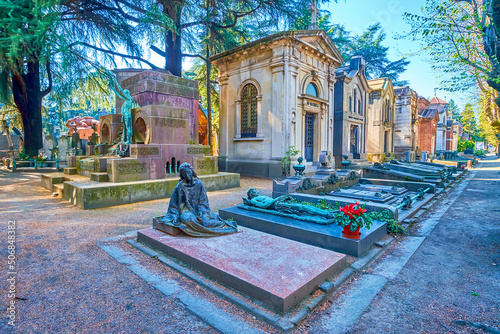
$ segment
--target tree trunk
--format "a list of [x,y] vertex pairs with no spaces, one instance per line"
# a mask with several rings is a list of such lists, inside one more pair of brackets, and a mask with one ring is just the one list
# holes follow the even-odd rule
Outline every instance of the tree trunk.
[[42,116],[41,109],[42,93],[40,90],[40,70],[39,61],[27,63],[27,73],[23,74],[12,74],[13,92],[14,101],[21,115],[23,124],[24,144],[24,148],[26,152],[31,158],[38,155],[38,150],[43,147],[42,136]]
[[185,0],[175,1],[166,1],[162,1],[164,14],[168,15],[173,21],[176,29],[176,31],[168,30],[165,36],[165,51],[166,55],[165,60],[165,69],[170,71],[172,74],[180,77],[182,74],[182,55],[181,32],[181,18],[182,10],[185,4]]

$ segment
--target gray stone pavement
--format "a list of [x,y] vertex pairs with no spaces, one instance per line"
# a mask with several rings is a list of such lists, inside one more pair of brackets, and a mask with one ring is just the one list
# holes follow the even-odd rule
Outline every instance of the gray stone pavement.
[[[146,257],[129,257],[138,270],[147,270],[142,276],[154,273],[150,280],[143,279],[104,252],[97,244],[98,240],[151,226],[151,218],[166,211],[168,199],[101,209],[83,211],[59,199],[50,197],[50,193],[40,187],[39,174],[14,174],[0,171],[0,209],[2,222],[0,233],[0,260],[3,268],[7,268],[7,222],[16,219],[18,273],[16,282],[17,332],[22,333],[206,333],[218,332],[210,324],[214,321],[224,322],[224,314],[230,314],[226,323],[218,329],[227,332],[275,332],[274,329],[203,291],[189,280],[161,265],[149,263]],[[480,329],[453,324],[457,319],[500,327],[500,269],[500,160],[485,160],[481,168],[468,175],[473,179],[463,181],[442,200],[406,237],[399,240],[361,275],[356,276],[310,316],[294,333],[482,333]],[[241,188],[208,194],[213,211],[239,203],[248,186],[257,187],[263,194],[270,195],[272,182],[268,180],[243,178]],[[174,287],[183,299],[200,300],[198,312],[188,308],[180,300],[160,291]],[[2,285],[0,300],[4,310],[8,304],[6,279],[8,268],[0,272]],[[5,313],[0,316],[0,333],[11,331]],[[202,320],[191,313],[206,314]]]

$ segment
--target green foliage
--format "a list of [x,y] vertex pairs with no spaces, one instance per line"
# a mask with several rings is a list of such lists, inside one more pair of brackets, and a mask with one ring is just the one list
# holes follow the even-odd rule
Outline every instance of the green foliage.
[[21,149],[18,155],[19,159],[19,160],[26,161],[31,160],[31,157],[25,152],[24,148],[22,149]]
[[471,104],[470,105],[469,103],[465,105],[464,109],[456,119],[463,125],[463,132],[469,134],[471,139],[477,140],[478,134],[477,122],[475,113]]
[[380,23],[376,23],[368,28],[361,36],[354,36],[349,43],[345,52],[346,56],[346,60],[348,60],[354,56],[362,56],[367,62],[366,75],[370,78],[388,77],[395,82],[395,85],[406,85],[407,82],[398,81],[399,75],[403,73],[410,62],[404,58],[394,61],[390,61],[388,57],[389,48],[382,45],[387,35],[383,31]]
[[322,209],[330,211],[338,211],[339,207],[340,207],[338,203],[332,204],[328,203],[326,199],[324,199],[326,198],[322,199],[317,203],[311,204],[312,203],[308,203]]
[[394,217],[392,212],[388,210],[384,210],[382,211],[375,211],[368,213],[371,219],[376,220],[383,221],[387,222],[387,232],[391,234],[406,234],[406,232],[405,228],[398,224],[397,220]]
[[458,150],[459,152],[463,152],[465,150],[473,150],[475,146],[475,142],[473,141],[468,141],[460,139],[459,138],[458,145]]
[[474,154],[475,156],[484,157],[485,155],[485,151],[481,149],[479,150],[474,150]]
[[[457,119],[460,115],[459,107],[458,106],[453,99],[451,99],[448,104],[447,108],[448,110],[452,115],[454,119]],[[466,107],[467,109],[467,106]]]
[[290,171],[292,158],[293,158],[299,154],[300,152],[300,150],[294,149],[296,148],[292,145],[293,146],[289,146],[289,148],[285,153],[285,157],[282,158],[282,165],[284,172],[285,170],[286,175],[289,175]]
[[497,147],[499,141],[498,135],[500,134],[500,128],[494,126],[498,122],[500,114],[500,109],[495,101],[498,97],[498,92],[491,89],[481,95],[479,106],[481,110],[479,115],[478,128],[482,138],[489,143]]
[[[497,92],[500,90],[500,54],[500,7],[497,1],[463,0],[427,0],[426,5],[420,9],[423,15],[405,14],[407,20],[413,28],[407,37],[412,37],[414,41],[422,43],[422,50],[430,56],[434,69],[444,74],[441,87],[449,91],[464,91],[476,86],[483,93],[488,93],[490,87]],[[500,115],[496,113],[490,116],[491,123],[498,120]],[[499,108],[500,100],[497,95],[494,101]]]

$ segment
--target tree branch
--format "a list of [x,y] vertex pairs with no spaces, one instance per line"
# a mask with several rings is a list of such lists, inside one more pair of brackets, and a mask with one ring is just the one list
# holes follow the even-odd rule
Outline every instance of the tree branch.
[[[232,23],[226,25],[222,25],[218,23],[211,21],[211,25],[216,27],[220,29],[224,29],[231,28],[235,26],[236,26],[238,19],[252,14],[256,12],[263,5],[264,1],[259,1],[259,4],[253,9],[249,11],[245,12],[243,12],[231,11],[232,19]],[[186,23],[181,25],[181,29],[187,28],[198,25],[206,24],[206,21],[202,20],[198,20],[200,21],[195,21]]]
[[206,58],[200,55],[183,54],[180,55],[183,57],[188,57],[199,58],[206,62],[210,61]]
[[83,42],[77,42],[75,43],[74,43],[69,46],[70,48],[76,45],[80,45],[105,53],[117,56],[134,60],[145,63],[153,69],[161,69],[150,62],[142,58],[137,56],[133,56],[120,53],[102,48]]
[[159,55],[166,58],[167,56],[166,52],[163,51],[157,47],[153,45],[151,45],[150,48],[152,50]]

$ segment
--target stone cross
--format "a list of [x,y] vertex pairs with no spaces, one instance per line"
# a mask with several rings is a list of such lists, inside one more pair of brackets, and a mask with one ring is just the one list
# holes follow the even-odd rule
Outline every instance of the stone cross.
[[316,30],[318,29],[317,18],[318,10],[317,5],[317,1],[315,0],[313,0],[310,5],[309,8],[310,13],[311,11],[311,23],[309,27],[309,30]]

